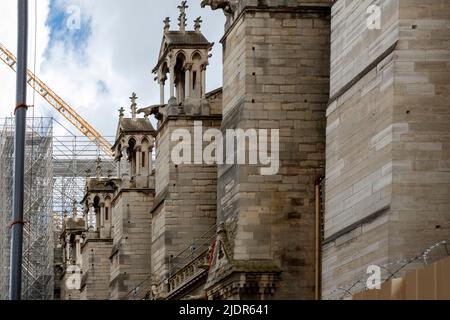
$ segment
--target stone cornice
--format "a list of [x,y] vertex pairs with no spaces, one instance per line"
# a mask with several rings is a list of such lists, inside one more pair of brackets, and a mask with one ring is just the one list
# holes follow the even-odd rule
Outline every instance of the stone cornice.
[[109,243],[113,244],[113,239],[111,238],[86,238],[84,242],[81,247],[83,249],[89,243],[102,243],[100,242]]
[[240,10],[239,14],[235,17],[233,21],[230,25],[226,26],[226,30],[224,35],[219,42],[223,44],[223,43],[234,28],[241,19],[246,14],[250,12],[259,12],[282,13],[288,13],[307,14],[322,15],[327,16],[331,14],[331,7],[327,3],[322,6],[310,6],[306,5],[293,7],[285,6],[270,7],[268,6],[246,6]]
[[151,194],[155,192],[155,189],[153,188],[120,188],[119,190],[112,200],[112,204],[113,206],[115,205],[118,198],[124,193],[128,193],[132,192],[143,193],[147,195]]
[[222,115],[188,115],[180,114],[182,115],[171,116],[167,116],[164,120],[159,123],[159,126],[157,132],[159,133],[165,128],[166,124],[170,121],[184,120],[193,121],[208,121],[213,120],[222,121]]

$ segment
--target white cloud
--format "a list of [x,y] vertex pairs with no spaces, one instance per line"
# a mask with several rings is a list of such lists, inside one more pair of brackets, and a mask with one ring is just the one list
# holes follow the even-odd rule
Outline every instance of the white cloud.
[[[36,12],[34,6],[35,1],[30,1],[30,13],[29,30],[30,38],[28,51],[29,59],[28,61],[30,70],[34,68],[34,47],[35,21],[38,21],[36,34],[38,35],[36,44],[37,48],[37,56],[40,57],[44,51],[48,41],[48,31],[44,23],[48,13],[48,0],[38,0],[38,9]],[[15,55],[17,43],[17,1],[0,1],[0,43],[6,46]],[[0,117],[11,116],[15,105],[15,73],[8,68],[2,61],[0,67]],[[32,104],[32,93],[30,89],[28,103]],[[37,19],[35,19],[35,11],[37,14]],[[36,62],[39,63],[39,57]]]
[[[84,50],[84,59],[80,60],[77,48],[68,49],[62,41],[54,43],[49,49],[49,30],[45,24],[49,11],[49,0],[38,0],[39,23],[38,32],[38,76],[101,132],[105,135],[114,135],[118,117],[117,109],[124,107],[128,110],[129,102],[128,98],[133,91],[137,91],[139,107],[159,103],[159,89],[150,72],[156,63],[162,37],[163,27],[162,20],[167,16],[171,17],[173,29],[177,28],[177,22],[179,0],[154,1],[144,0],[76,0],[67,1],[57,0],[60,7],[75,5],[80,6],[83,17],[90,18],[92,31]],[[212,90],[220,86],[222,81],[222,49],[219,41],[223,33],[224,16],[221,12],[200,8],[200,1],[189,1],[190,7],[187,12],[189,23],[189,29],[193,29],[193,20],[198,16],[202,15],[203,25],[202,30],[209,41],[216,42],[208,73],[208,90]],[[16,1],[0,1],[0,41],[15,53],[16,29]],[[0,68],[0,117],[9,115],[11,108],[15,102],[15,77],[3,64]],[[48,115],[53,110],[40,98],[36,110],[37,114]],[[32,7],[29,16],[33,16]],[[107,93],[101,90],[107,88]]]

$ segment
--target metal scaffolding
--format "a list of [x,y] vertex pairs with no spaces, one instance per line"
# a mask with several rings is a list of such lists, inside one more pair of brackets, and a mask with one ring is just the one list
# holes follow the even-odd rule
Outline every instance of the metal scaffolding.
[[[55,131],[59,133],[53,137],[53,159],[54,181],[54,213],[72,215],[75,209],[78,213],[82,213],[82,207],[80,202],[84,197],[86,178],[95,176],[98,158],[101,160],[102,174],[105,176],[115,176],[117,172],[117,166],[114,160],[110,156],[106,154],[94,143],[85,136],[77,136],[62,124],[54,119],[54,123]],[[112,143],[116,137],[104,137],[107,142]]]
[[[82,212],[80,201],[84,197],[86,178],[95,175],[98,159],[101,159],[102,172],[103,176],[115,176],[117,168],[116,163],[95,144],[85,137],[77,136],[56,120],[52,118],[35,118],[27,120],[26,153],[25,198],[25,218],[27,222],[24,229],[23,274],[23,299],[32,300],[40,300],[53,299],[56,279],[54,270],[58,263],[54,256],[55,249],[58,244],[58,237],[61,231],[63,216]],[[6,299],[8,295],[9,283],[10,231],[13,177],[14,129],[14,118],[0,119],[0,202],[0,299]],[[113,141],[115,137],[107,137],[108,141]]]
[[[44,118],[27,119],[27,127],[25,151],[25,166],[24,219],[26,223],[24,227],[23,245],[22,282],[22,295],[24,299],[35,300],[53,299],[53,272],[52,197],[53,176],[52,169],[52,121]],[[14,134],[15,122],[13,118],[4,119],[0,135],[0,161],[2,169],[0,175],[0,216],[2,236],[0,241],[1,263],[0,288],[0,298],[7,299],[9,290],[10,236],[9,225],[11,221],[11,215],[13,175]]]

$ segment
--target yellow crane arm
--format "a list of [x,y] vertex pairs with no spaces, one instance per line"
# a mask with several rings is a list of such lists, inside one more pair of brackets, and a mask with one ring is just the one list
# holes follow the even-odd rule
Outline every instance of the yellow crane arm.
[[[111,144],[80,115],[42,81],[29,70],[27,70],[28,78],[27,83],[40,95],[54,108],[88,138],[94,143],[108,156],[113,157],[112,148]],[[16,67],[17,59],[12,53],[1,44],[0,45],[0,59],[10,67],[14,71],[16,71]]]

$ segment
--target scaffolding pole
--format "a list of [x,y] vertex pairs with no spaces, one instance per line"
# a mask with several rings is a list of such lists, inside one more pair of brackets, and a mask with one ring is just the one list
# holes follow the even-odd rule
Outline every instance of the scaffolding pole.
[[14,183],[13,192],[13,208],[11,228],[11,235],[10,280],[10,300],[21,300],[22,270],[22,254],[23,232],[24,221],[23,217],[24,201],[24,175],[26,116],[27,108],[26,103],[27,59],[28,23],[28,0],[18,0],[18,59],[17,63],[16,106],[15,112],[16,120],[15,145]]

